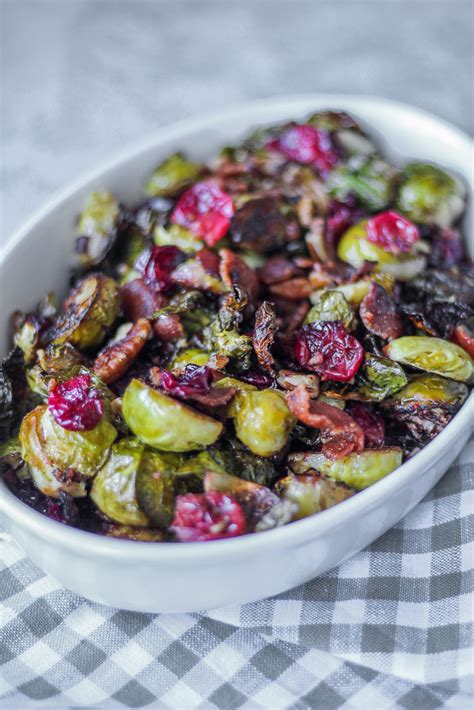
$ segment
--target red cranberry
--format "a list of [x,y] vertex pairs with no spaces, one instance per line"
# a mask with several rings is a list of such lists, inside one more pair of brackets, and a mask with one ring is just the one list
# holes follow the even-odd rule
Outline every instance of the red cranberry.
[[385,211],[369,219],[367,223],[367,237],[369,241],[394,254],[399,254],[403,252],[409,252],[414,243],[420,239],[420,234],[417,226],[394,211]]
[[192,364],[188,364],[180,375],[174,375],[170,372],[165,370],[161,372],[161,388],[167,391],[172,395],[182,398],[186,398],[190,395],[195,394],[206,395],[209,391],[210,387],[214,380],[214,371],[206,366],[199,366]]
[[329,208],[329,214],[327,220],[327,239],[331,245],[336,246],[337,242],[344,232],[348,230],[351,226],[361,219],[363,215],[359,207],[356,206],[354,199],[345,203],[332,199]]
[[356,338],[349,334],[341,321],[312,323],[301,327],[295,339],[294,350],[296,360],[303,368],[320,374],[322,380],[348,381],[355,375],[361,364],[363,357],[363,348]]
[[146,283],[152,286],[159,292],[166,291],[172,284],[171,273],[177,266],[185,260],[185,255],[181,250],[174,246],[156,246],[146,250],[140,254],[135,263],[135,267],[143,276]]
[[381,414],[374,411],[371,407],[364,403],[360,402],[354,402],[349,405],[346,411],[356,422],[360,426],[364,433],[366,448],[379,448],[384,445],[385,435],[385,421]]
[[104,404],[99,392],[91,386],[91,375],[83,374],[74,377],[53,387],[49,393],[48,406],[55,420],[65,429],[72,431],[88,431],[93,429],[101,419],[104,409]]
[[221,492],[212,491],[202,494],[187,494],[176,498],[175,515],[171,528],[180,542],[199,542],[233,537],[245,533],[246,525],[244,513],[240,505],[230,496]]
[[182,195],[177,202],[171,216],[171,222],[187,228],[197,237],[202,237],[208,246],[214,246],[219,240],[223,238],[229,229],[230,221],[235,211],[235,207],[231,196],[225,192],[215,183],[211,181],[203,181],[195,184]]
[[309,125],[301,124],[294,124],[284,130],[278,139],[271,141],[268,145],[269,148],[275,150],[291,160],[301,164],[312,165],[319,171],[324,174],[328,172],[338,161],[338,155],[332,145],[329,133],[325,130],[317,129]]
[[247,383],[255,386],[259,389],[263,389],[270,388],[274,382],[273,378],[269,375],[253,370],[242,373],[239,374],[239,379]]

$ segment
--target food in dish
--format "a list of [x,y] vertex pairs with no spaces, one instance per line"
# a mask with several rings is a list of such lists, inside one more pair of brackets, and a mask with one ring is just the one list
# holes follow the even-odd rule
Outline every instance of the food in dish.
[[160,163],[145,187],[147,199],[137,207],[123,205],[106,190],[92,194],[78,219],[76,247],[80,262],[68,297],[59,309],[52,294],[44,297],[34,312],[13,314],[14,348],[2,366],[0,383],[4,478],[12,491],[28,504],[56,520],[107,536],[146,541],[206,541],[268,530],[335,505],[394,471],[447,424],[466,398],[473,371],[474,270],[466,258],[458,225],[465,207],[465,188],[457,178],[438,166],[417,162],[398,169],[391,165],[368,134],[344,112],[323,111],[303,121],[257,130],[237,147],[225,148],[211,165],[198,164],[177,153]]

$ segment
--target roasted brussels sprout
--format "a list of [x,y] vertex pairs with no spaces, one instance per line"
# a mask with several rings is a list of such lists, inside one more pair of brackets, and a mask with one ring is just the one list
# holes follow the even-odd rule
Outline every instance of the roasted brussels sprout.
[[203,350],[196,348],[190,348],[181,351],[174,357],[170,365],[170,369],[174,370],[175,369],[183,368],[190,364],[194,364],[198,366],[204,366],[209,362],[210,354]]
[[394,340],[384,348],[385,354],[391,359],[409,366],[444,376],[462,382],[471,382],[473,375],[473,362],[468,353],[456,344],[438,338],[423,336],[406,336]]
[[356,376],[354,383],[341,386],[328,383],[325,393],[336,398],[341,397],[348,400],[355,400],[371,402],[380,402],[402,388],[408,381],[406,374],[400,365],[388,358],[378,356],[365,351],[363,363]]
[[376,152],[376,147],[373,141],[366,135],[358,124],[347,113],[340,111],[322,111],[314,114],[307,120],[308,124],[313,126],[318,129],[326,130],[332,133],[336,140],[338,145],[341,146],[346,155],[368,155]]
[[335,505],[353,495],[355,491],[343,483],[337,482],[320,474],[312,475],[291,475],[279,480],[274,488],[279,496],[296,504],[296,510],[292,519],[300,519],[319,512]]
[[56,346],[68,342],[82,349],[94,348],[101,344],[107,332],[116,320],[120,309],[119,294],[117,286],[114,280],[102,274],[90,274],[80,281],[71,292],[64,304],[63,312],[59,316],[53,329],[52,340]]
[[8,438],[11,434],[18,420],[21,410],[26,388],[26,381],[24,367],[24,357],[20,348],[16,347],[0,364],[0,442]]
[[77,472],[84,478],[92,477],[103,464],[108,456],[110,448],[117,436],[117,431],[104,414],[95,428],[88,431],[72,431],[64,428],[56,422],[48,407],[40,418],[39,424],[45,452],[52,464],[64,471],[71,469]]
[[291,454],[288,458],[288,464],[295,474],[305,474],[312,470],[317,471],[333,479],[344,483],[358,490],[368,487],[396,469],[402,462],[402,450],[397,447],[387,447],[376,450],[366,450],[359,453],[354,453],[340,459],[328,459],[320,452],[298,453]]
[[204,488],[205,492],[216,491],[229,494],[243,509],[250,530],[254,529],[262,519],[274,506],[279,504],[281,499],[267,487],[255,483],[243,480],[235,476],[229,475],[225,473],[211,471],[206,473],[204,480]]
[[451,226],[461,214],[464,209],[466,197],[466,190],[462,182],[448,172],[433,164],[416,162],[408,164],[403,171],[401,184],[398,191],[397,200],[397,206],[408,218],[418,223],[433,224],[443,228]]
[[134,434],[142,441],[151,446],[164,451],[182,452],[203,449],[213,444],[222,433],[223,427],[221,423],[150,387],[135,378],[128,386],[123,396],[122,405],[123,416],[127,424]]
[[296,420],[290,412],[282,395],[274,390],[266,390],[250,391],[238,391],[231,403],[229,411],[230,416],[234,418],[235,431],[238,438],[254,453],[260,456],[271,456],[278,453],[285,445]]
[[354,313],[352,309],[342,293],[336,290],[328,290],[321,293],[318,300],[313,300],[314,306],[310,309],[303,323],[310,323],[324,321],[342,321],[347,329],[351,329],[354,319]]
[[46,451],[46,442],[41,427],[42,419],[47,409],[44,404],[30,411],[24,418],[20,428],[19,439],[21,446],[21,456],[28,465],[31,475],[37,488],[45,495],[56,498],[62,490],[74,497],[82,497],[86,495],[86,489],[83,480],[77,481],[73,471],[72,476],[68,476],[66,471],[61,471],[55,463],[51,461]]
[[112,192],[98,191],[90,194],[85,206],[78,219],[76,249],[80,255],[81,262],[88,268],[95,266],[101,263],[114,244],[117,237],[120,215],[120,207]]
[[392,293],[395,282],[394,277],[389,273],[372,273],[370,277],[364,278],[351,283],[347,283],[333,286],[331,289],[320,289],[314,292],[310,297],[311,303],[317,303],[322,294],[326,293],[330,290],[339,292],[343,295],[349,305],[354,307],[359,306],[362,301],[367,294],[373,281],[383,286],[388,293]]
[[434,375],[421,374],[411,378],[410,382],[392,397],[384,401],[382,405],[387,415],[395,421],[404,423],[416,441],[422,441],[427,438],[431,438],[439,433],[447,424],[466,399],[468,394],[468,389],[465,384]]
[[196,181],[203,172],[203,166],[186,159],[182,153],[177,152],[172,154],[161,163],[155,170],[145,188],[146,193],[151,196],[164,196],[173,195],[185,187]]
[[347,163],[337,166],[331,173],[327,182],[327,188],[331,197],[344,202],[354,194],[362,205],[372,212],[381,210],[390,204],[394,194],[397,172],[395,168],[377,156],[353,156]]
[[136,476],[136,495],[139,507],[146,515],[151,524],[159,528],[166,528],[172,521],[174,509],[175,491],[175,474],[183,459],[179,455],[167,453],[160,453],[145,449]]
[[156,246],[175,246],[185,253],[193,254],[199,251],[203,246],[203,241],[196,237],[187,229],[177,224],[171,224],[166,228],[163,226],[159,226],[154,230],[153,239]]
[[133,438],[121,440],[113,445],[108,460],[98,473],[94,480],[90,495],[91,499],[99,509],[103,513],[111,520],[127,525],[145,527],[149,526],[149,521],[147,517],[138,505],[136,491],[136,476],[143,456],[144,446],[141,442]]
[[216,318],[204,331],[204,339],[206,346],[211,352],[214,351],[221,355],[232,358],[240,365],[242,369],[247,369],[249,365],[249,357],[252,350],[251,339],[246,335],[240,334],[236,328],[231,328],[227,329],[222,327],[220,321]]

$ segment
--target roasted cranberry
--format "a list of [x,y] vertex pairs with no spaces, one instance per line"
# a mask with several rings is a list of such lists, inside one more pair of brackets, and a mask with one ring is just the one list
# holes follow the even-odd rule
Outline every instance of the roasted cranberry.
[[199,394],[204,395],[208,393],[211,385],[215,378],[215,372],[206,366],[199,366],[191,364],[186,366],[183,372],[179,375],[175,375],[169,371],[163,370],[161,373],[161,388],[167,391],[172,395],[182,398],[186,398],[193,394]]
[[239,504],[230,496],[221,492],[212,491],[202,494],[187,494],[176,498],[175,516],[171,528],[180,542],[199,542],[234,537],[246,532],[246,523],[244,513]]
[[375,412],[369,405],[361,402],[351,402],[346,411],[356,422],[360,426],[364,433],[365,439],[365,446],[368,448],[379,448],[384,445],[385,435],[385,421],[381,414]]
[[285,129],[279,137],[268,144],[269,148],[280,153],[290,160],[307,165],[312,165],[323,174],[327,173],[338,161],[339,157],[331,142],[329,133],[325,130],[320,130],[306,124],[294,124]]
[[274,381],[271,376],[260,372],[254,371],[246,371],[248,372],[238,374],[239,379],[247,383],[255,386],[259,389],[265,389],[271,387]]
[[186,227],[197,237],[202,237],[208,246],[213,246],[227,233],[235,208],[232,198],[215,183],[211,181],[203,181],[195,184],[180,197],[171,215],[171,222]]
[[295,358],[302,368],[316,372],[321,375],[322,380],[348,381],[355,375],[361,364],[363,357],[363,348],[356,338],[349,334],[341,321],[312,323],[301,327],[296,337],[294,347]]
[[414,243],[420,239],[420,234],[417,226],[396,212],[394,211],[385,211],[369,219],[367,223],[367,236],[368,240],[385,250],[395,254],[399,254],[403,252],[409,252]]
[[336,200],[331,200],[329,208],[329,212],[326,225],[326,236],[327,240],[332,246],[336,246],[338,240],[347,229],[361,219],[363,215],[361,210],[355,204],[355,200],[349,198],[346,203],[340,202]]
[[65,429],[72,431],[88,431],[93,429],[101,419],[104,409],[103,401],[99,392],[91,386],[91,375],[83,374],[74,377],[64,382],[55,385],[49,392],[48,403],[49,408],[55,420]]
[[145,250],[137,259],[135,263],[135,267],[142,275],[146,283],[154,287],[158,292],[163,292],[169,289],[172,284],[171,273],[186,258],[183,252],[175,246],[155,246],[150,249]]

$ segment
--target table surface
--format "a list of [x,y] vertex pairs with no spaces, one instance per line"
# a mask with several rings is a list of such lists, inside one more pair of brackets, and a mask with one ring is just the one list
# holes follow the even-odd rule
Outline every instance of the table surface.
[[339,92],[373,94],[410,102],[444,117],[465,130],[472,131],[473,105],[468,87],[472,85],[472,0],[242,0],[134,1],[40,0],[0,0],[2,19],[2,152],[3,177],[0,194],[4,206],[0,240],[4,240],[57,190],[114,152],[177,118],[218,109],[245,100],[292,93]]

